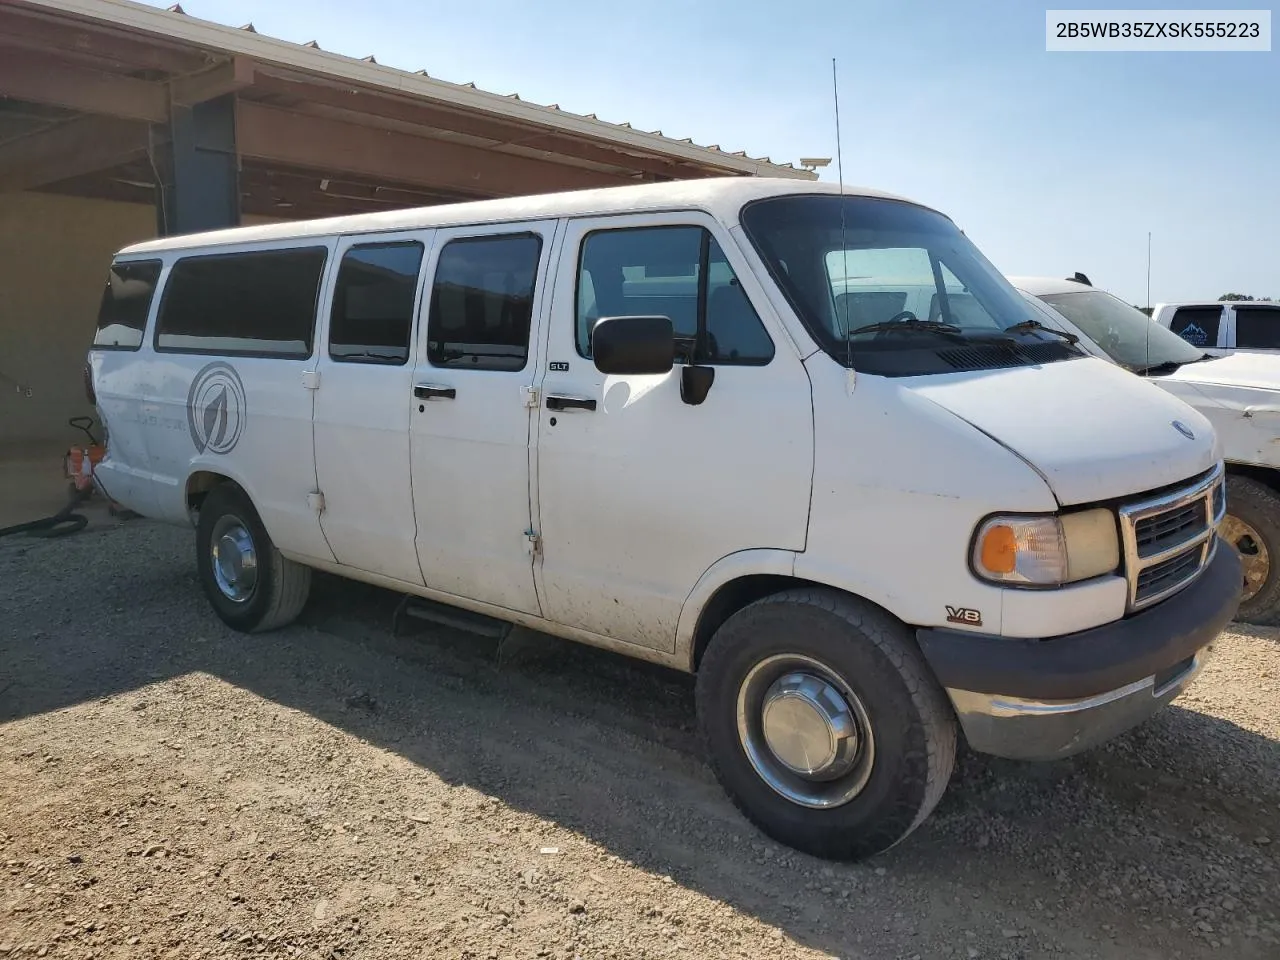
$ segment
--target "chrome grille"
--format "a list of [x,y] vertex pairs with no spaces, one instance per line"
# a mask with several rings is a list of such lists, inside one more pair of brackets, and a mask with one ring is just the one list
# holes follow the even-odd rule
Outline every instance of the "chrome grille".
[[1168,597],[1192,581],[1208,563],[1216,546],[1215,531],[1225,512],[1224,471],[1220,464],[1207,475],[1185,487],[1141,501],[1123,505],[1118,510],[1122,535],[1128,593],[1129,611],[1141,609]]
[[1143,518],[1135,523],[1135,535],[1139,556],[1148,557],[1172,546],[1179,546],[1203,531],[1209,523],[1203,503],[1194,502],[1166,513]]
[[1169,559],[1142,570],[1138,577],[1135,597],[1138,605],[1149,599],[1163,594],[1190,578],[1200,569],[1202,550],[1202,546],[1195,546]]

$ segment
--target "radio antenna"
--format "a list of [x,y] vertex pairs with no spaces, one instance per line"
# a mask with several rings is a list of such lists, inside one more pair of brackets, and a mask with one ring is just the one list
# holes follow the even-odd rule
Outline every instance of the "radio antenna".
[[837,65],[837,60],[833,56],[832,63],[833,97],[835,120],[838,190],[840,214],[842,267],[841,276],[843,294],[839,299],[841,306],[836,314],[844,314],[838,318],[842,325],[846,349],[846,365],[849,371],[848,376],[849,389],[852,390],[854,374],[853,370],[851,334],[848,313],[849,304],[848,285],[848,256],[846,214],[843,191],[844,187]]
[[1150,326],[1153,321],[1152,315],[1151,292],[1151,232],[1148,230],[1146,292],[1148,325],[1145,329],[1146,339],[1144,363],[1148,370],[1150,369],[1150,354],[1149,350]]

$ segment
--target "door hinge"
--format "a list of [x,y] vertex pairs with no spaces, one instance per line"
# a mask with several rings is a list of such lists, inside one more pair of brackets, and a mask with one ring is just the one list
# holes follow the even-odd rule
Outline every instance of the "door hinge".
[[540,535],[532,531],[525,531],[526,545],[526,552],[531,556],[538,556],[541,552],[542,543]]
[[306,502],[309,508],[318,515],[324,511],[325,501],[323,493],[319,491],[314,491],[307,494]]
[[320,371],[316,370],[302,371],[302,384],[305,389],[314,390],[318,389],[320,382]]
[[538,406],[539,390],[536,386],[522,386],[521,390],[525,406],[531,408]]

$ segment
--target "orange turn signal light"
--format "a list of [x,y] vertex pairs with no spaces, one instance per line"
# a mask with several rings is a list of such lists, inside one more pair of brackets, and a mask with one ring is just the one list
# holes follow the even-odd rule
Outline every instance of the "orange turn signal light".
[[1011,573],[1015,570],[1017,557],[1017,538],[1013,529],[1006,525],[997,525],[989,528],[983,536],[979,554],[982,566],[990,573],[1003,574]]

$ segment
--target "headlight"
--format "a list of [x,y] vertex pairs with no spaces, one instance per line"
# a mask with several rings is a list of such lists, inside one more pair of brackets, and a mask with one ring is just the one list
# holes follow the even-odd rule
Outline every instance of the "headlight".
[[1119,548],[1115,516],[1107,509],[1094,509],[1058,516],[997,516],[988,519],[980,526],[974,539],[972,561],[975,572],[985,580],[1014,585],[1056,586],[1113,572],[1119,566]]

